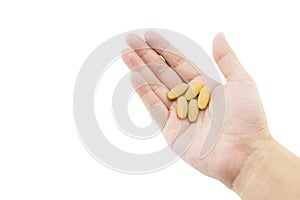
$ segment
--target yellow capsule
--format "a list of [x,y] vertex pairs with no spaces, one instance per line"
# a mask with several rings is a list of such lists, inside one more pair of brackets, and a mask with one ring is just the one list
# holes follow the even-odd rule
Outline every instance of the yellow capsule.
[[191,99],[193,100],[189,101],[188,108],[188,118],[190,122],[194,122],[197,121],[198,117],[199,111],[197,104],[197,100],[195,99]]
[[185,95],[186,99],[189,100],[190,100],[197,96],[203,87],[203,86],[202,82],[197,82],[193,84],[192,85],[187,91]]
[[188,89],[188,85],[184,83],[181,83],[174,87],[169,91],[167,96],[169,100],[174,100],[183,94],[184,94],[184,92]]
[[204,86],[201,90],[199,94],[198,101],[198,107],[202,110],[206,108],[209,102],[210,98],[210,92],[208,87]]
[[177,115],[179,119],[185,119],[187,115],[188,109],[188,104],[186,98],[183,96],[182,96],[178,98],[177,103]]

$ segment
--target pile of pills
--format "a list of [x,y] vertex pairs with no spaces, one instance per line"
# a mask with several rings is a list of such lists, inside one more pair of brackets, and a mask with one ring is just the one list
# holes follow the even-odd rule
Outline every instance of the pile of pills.
[[190,122],[194,122],[197,121],[198,116],[199,112],[199,109],[204,110],[208,105],[210,97],[210,92],[208,87],[203,85],[202,82],[196,82],[189,87],[188,84],[184,83],[179,84],[173,88],[169,91],[167,96],[169,100],[176,100],[177,98],[177,106],[176,106],[178,118],[183,120],[187,117]]

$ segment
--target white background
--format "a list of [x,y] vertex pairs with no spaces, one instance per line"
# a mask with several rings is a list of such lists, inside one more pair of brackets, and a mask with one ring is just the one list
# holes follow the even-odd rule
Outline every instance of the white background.
[[295,154],[300,155],[299,139],[299,114],[300,110],[299,79],[299,62],[300,31],[298,27],[300,16],[299,8],[296,1],[177,1],[114,1],[47,1],[12,1],[0,2],[0,164],[0,199],[166,199],[239,199],[239,197],[220,183],[201,174],[181,161],[162,171],[146,175],[131,175],[118,173],[103,166],[93,159],[83,147],[76,132],[72,114],[72,95],[77,74],[86,57],[100,44],[116,34],[134,29],[151,27],[168,29],[180,32],[198,43],[211,55],[211,44],[214,36],[220,31],[224,32],[245,67],[255,80],[263,102],[272,135]]

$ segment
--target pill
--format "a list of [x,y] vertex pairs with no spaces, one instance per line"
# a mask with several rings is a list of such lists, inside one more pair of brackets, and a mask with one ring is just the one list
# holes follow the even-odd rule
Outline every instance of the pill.
[[197,121],[199,112],[199,109],[197,104],[198,104],[196,99],[191,99],[193,100],[189,101],[188,108],[188,118],[190,122],[194,122]]
[[169,100],[174,100],[185,93],[188,88],[188,85],[184,83],[181,83],[174,87],[169,91],[167,96]]
[[208,104],[210,97],[210,92],[208,87],[204,86],[201,90],[198,97],[198,107],[202,110],[206,108]]
[[203,87],[203,86],[202,82],[197,82],[193,84],[192,84],[190,88],[187,91],[185,95],[186,99],[189,100],[190,100],[197,96]]
[[188,104],[186,98],[183,96],[182,96],[178,98],[177,103],[177,114],[179,119],[185,119],[187,115],[188,109]]

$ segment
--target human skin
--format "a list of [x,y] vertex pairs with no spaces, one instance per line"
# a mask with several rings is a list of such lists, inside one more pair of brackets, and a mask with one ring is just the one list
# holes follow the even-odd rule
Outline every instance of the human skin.
[[[176,113],[176,102],[167,100],[168,90],[182,82],[190,84],[199,80],[207,80],[206,76],[200,72],[174,47],[164,38],[156,32],[149,31],[145,35],[145,40],[134,34],[127,35],[126,40],[132,50],[124,51],[122,58],[132,72],[131,80],[134,87],[154,119],[161,128],[163,134],[168,144],[173,148],[179,138],[192,132],[195,136],[192,143],[181,157],[189,164],[202,173],[219,180],[239,195],[244,199],[300,199],[300,163],[299,158],[288,151],[273,139],[269,132],[265,115],[255,84],[250,76],[242,66],[234,52],[227,42],[223,34],[219,33],[213,41],[213,53],[215,61],[226,80],[225,86],[215,82],[210,85],[211,101],[219,102],[221,93],[225,91],[225,112],[224,121],[219,138],[213,149],[205,157],[199,158],[199,149],[205,140],[205,136],[211,124],[212,104],[205,110],[200,112],[198,123],[191,124],[188,120],[179,120]],[[163,110],[164,115],[156,113],[154,108],[158,106]]]

